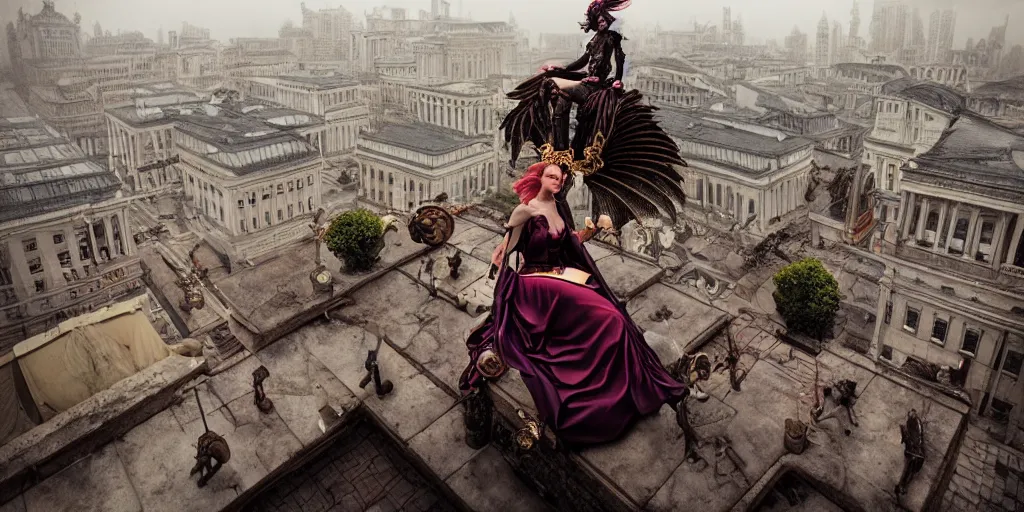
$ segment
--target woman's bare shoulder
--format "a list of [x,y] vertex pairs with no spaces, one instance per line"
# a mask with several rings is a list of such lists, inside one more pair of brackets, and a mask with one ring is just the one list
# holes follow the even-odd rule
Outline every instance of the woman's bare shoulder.
[[528,204],[518,204],[511,213],[507,227],[515,227],[520,225],[539,213],[535,207]]

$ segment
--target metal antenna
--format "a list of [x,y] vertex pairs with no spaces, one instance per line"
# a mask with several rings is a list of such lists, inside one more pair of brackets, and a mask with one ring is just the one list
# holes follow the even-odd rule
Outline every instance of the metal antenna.
[[193,389],[198,408],[199,408],[200,416],[204,425],[205,432],[210,432],[207,424],[207,420],[205,419],[205,415],[199,396],[197,387],[194,387]]

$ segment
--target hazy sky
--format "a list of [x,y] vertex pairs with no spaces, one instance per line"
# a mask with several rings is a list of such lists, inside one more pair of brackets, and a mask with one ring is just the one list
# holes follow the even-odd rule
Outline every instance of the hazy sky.
[[[140,30],[154,40],[158,29],[179,30],[182,20],[211,29],[213,38],[225,41],[234,37],[275,37],[281,24],[288,19],[301,23],[300,3],[304,0],[56,0],[56,8],[70,17],[76,11],[82,14],[84,27],[90,27],[98,20],[106,30]],[[682,29],[692,27],[692,21],[720,26],[723,6],[731,6],[733,18],[742,16],[749,41],[758,43],[771,38],[780,40],[796,26],[806,33],[813,33],[824,11],[830,22],[839,21],[848,30],[853,0],[634,0],[633,5],[617,14],[626,24],[624,31],[628,37],[629,27],[659,24],[665,29]],[[507,20],[510,13],[534,36],[541,32],[568,32],[577,30],[589,0],[451,0],[453,14],[462,13],[477,20]],[[1004,17],[1009,14],[1008,44],[1024,44],[1024,0],[911,0],[921,11],[927,35],[928,13],[937,8],[953,8],[957,10],[957,23],[954,47],[961,48],[968,37],[976,39],[987,37],[990,27],[1003,23]],[[420,9],[429,10],[431,0],[306,0],[307,6],[313,10],[341,5],[359,17],[376,6],[405,7],[414,18]],[[14,16],[20,5],[29,13],[39,12],[43,0],[0,0],[0,17],[5,22]],[[860,1],[861,23],[860,36],[867,37],[873,0]]]

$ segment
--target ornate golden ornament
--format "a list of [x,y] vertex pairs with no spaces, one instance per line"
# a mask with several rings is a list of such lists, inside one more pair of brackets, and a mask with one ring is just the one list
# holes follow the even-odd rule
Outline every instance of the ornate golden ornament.
[[605,141],[604,135],[600,132],[597,132],[591,145],[584,149],[584,159],[573,163],[571,167],[571,171],[580,173],[586,176],[592,175],[603,167],[603,162],[601,155]]
[[541,151],[542,159],[545,163],[556,165],[564,165],[568,168],[571,168],[574,164],[574,153],[572,149],[561,151],[554,150],[553,145],[549,143],[541,146],[540,151]]
[[414,242],[436,247],[443,245],[452,236],[454,229],[454,219],[452,215],[447,209],[440,206],[428,205],[418,209],[413,218],[409,221],[408,228],[410,236]]
[[584,159],[576,161],[574,152],[571,148],[563,151],[556,151],[550,143],[542,145],[540,149],[542,158],[545,163],[562,166],[563,165],[572,172],[589,176],[600,170],[604,166],[601,154],[606,140],[600,130],[595,136],[592,144],[584,149]]
[[517,411],[519,417],[524,421],[525,425],[514,433],[514,440],[521,449],[530,451],[541,438],[542,425],[526,413],[521,409]]
[[485,350],[481,355],[477,363],[477,368],[484,377],[493,380],[499,378],[506,372],[507,368],[505,364],[495,352],[491,350]]

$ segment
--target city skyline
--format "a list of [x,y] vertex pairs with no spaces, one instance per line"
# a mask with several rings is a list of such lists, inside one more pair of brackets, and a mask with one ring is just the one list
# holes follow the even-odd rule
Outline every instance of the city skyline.
[[[147,17],[137,16],[137,9],[126,9],[126,0],[92,0],[87,3],[70,0],[57,0],[56,10],[71,15],[76,12],[81,13],[83,26],[91,27],[97,22],[112,32],[140,31],[155,42],[159,30],[178,30],[183,21],[210,29],[213,39],[224,41],[244,37],[276,37],[284,21],[301,22],[301,0],[268,2],[259,9],[251,9],[253,3],[236,0],[186,0],[172,4],[156,3],[146,8]],[[721,23],[721,8],[732,8],[733,19],[742,19],[748,44],[763,44],[771,39],[781,43],[795,25],[803,33],[813,35],[823,11],[831,24],[837,22],[849,29],[853,0],[828,0],[821,2],[786,0],[767,4],[742,0],[727,1],[680,7],[664,0],[644,0],[617,14],[627,27],[624,31],[659,25],[664,30],[690,30],[694,24],[716,26]],[[469,16],[478,21],[507,21],[510,14],[515,17],[520,28],[530,32],[535,39],[539,33],[573,33],[587,2],[576,0],[560,0],[552,1],[526,0],[516,3],[500,3],[475,0],[452,0],[450,9],[454,16]],[[953,9],[957,12],[956,28],[953,37],[953,48],[962,48],[968,39],[979,40],[986,37],[991,27],[1001,25],[1009,15],[1011,28],[1017,19],[1024,23],[1024,3],[1011,0],[980,0],[976,3],[957,0],[910,0],[905,2],[911,9],[918,8],[927,33],[930,15],[934,10]],[[304,3],[311,10],[342,6],[360,20],[375,7],[406,8],[408,16],[416,18],[420,9],[430,11],[429,0],[400,0],[385,2],[374,0],[335,1],[331,0],[312,0]],[[0,9],[0,19],[4,24],[16,18],[19,6],[28,14],[35,14],[42,6],[42,0],[18,0]],[[875,2],[863,1],[859,3],[861,37],[870,40],[870,22]],[[1007,47],[1024,43],[1024,30],[1011,30],[1007,34]],[[233,15],[238,12],[263,13],[258,17]]]

